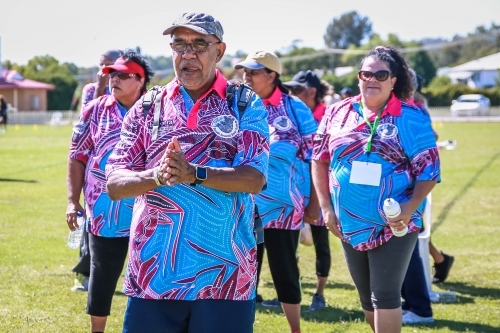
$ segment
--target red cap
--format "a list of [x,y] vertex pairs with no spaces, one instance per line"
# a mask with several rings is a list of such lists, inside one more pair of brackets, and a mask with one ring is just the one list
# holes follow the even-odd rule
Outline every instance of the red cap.
[[129,74],[137,74],[142,78],[144,78],[144,70],[140,65],[133,61],[124,59],[123,57],[119,57],[114,63],[113,65],[106,66],[101,70],[105,74],[109,74],[110,72],[117,71]]

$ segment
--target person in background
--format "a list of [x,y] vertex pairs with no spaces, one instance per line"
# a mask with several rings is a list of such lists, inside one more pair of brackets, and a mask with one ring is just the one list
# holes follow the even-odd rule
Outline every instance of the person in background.
[[345,87],[340,91],[341,99],[343,100],[349,98],[353,96],[353,90],[349,87]]
[[[417,241],[413,250],[405,277],[402,286],[401,295],[404,301],[402,303],[402,323],[407,324],[430,323],[434,321],[432,308],[426,281],[424,268],[422,262],[419,252],[419,242]],[[412,81],[413,90],[411,95],[407,102],[412,106],[417,107],[414,100],[416,92],[418,86],[417,81],[417,76],[413,69],[409,68],[410,76],[413,80]],[[422,113],[429,117],[428,121],[431,121],[430,116],[427,109],[420,109]],[[423,212],[427,199],[424,199],[420,208]],[[435,137],[438,136],[434,132]],[[419,231],[422,232],[423,228]]]
[[[267,113],[260,99],[249,90],[248,101],[241,117],[238,108],[238,98],[226,99],[227,80],[216,68],[226,49],[221,22],[206,13],[183,13],[162,34],[170,36],[175,78],[165,86],[152,90],[130,110],[123,122],[120,141],[109,159],[106,171],[108,192],[113,200],[136,197],[130,236],[130,252],[125,283],[125,294],[129,297],[123,325],[123,333],[197,332],[252,333],[255,315],[256,249],[253,218],[254,208],[252,194],[258,194],[266,184],[269,148]],[[155,92],[149,111],[144,105],[146,98]]]
[[[326,225],[335,236],[341,239],[348,268],[357,289],[367,321],[376,333],[388,333],[401,332],[402,319],[401,302],[401,288],[422,222],[421,203],[440,179],[439,157],[430,121],[422,112],[403,102],[410,98],[412,91],[412,82],[405,59],[395,48],[381,46],[372,49],[361,62],[358,74],[358,82],[361,94],[344,100],[327,108],[314,140],[313,177]],[[400,203],[401,212],[397,217],[389,218],[382,212],[383,201],[389,197]],[[395,237],[392,230],[401,231],[408,227],[408,233],[401,237]]]
[[[110,314],[112,300],[127,254],[130,228],[134,198],[130,197],[119,201],[112,201],[106,191],[105,168],[107,161],[115,145],[120,139],[120,131],[123,118],[144,92],[153,75],[151,68],[144,58],[131,50],[127,50],[111,65],[106,66],[101,70],[104,74],[109,75],[111,95],[104,95],[86,104],[83,108],[79,122],[75,125],[68,160],[67,183],[68,203],[66,213],[68,227],[73,230],[77,227],[76,218],[78,210],[86,213],[91,264],[88,291],[87,312],[91,319],[91,332],[104,332],[107,318]],[[80,205],[79,199],[83,188],[86,210]]]
[[0,132],[6,132],[7,128],[8,116],[8,105],[3,96],[4,95],[0,95],[0,124],[2,127],[0,130]]
[[[282,84],[289,89],[290,95],[298,97],[310,109],[317,124],[319,124],[325,112],[326,106],[323,100],[329,90],[330,92],[332,88],[326,81],[321,81],[313,71],[308,70],[299,72],[288,82]],[[316,265],[317,287],[308,311],[314,311],[326,307],[324,295],[324,291],[327,281],[331,265],[331,259],[329,241],[329,233],[325,225],[324,220],[321,215],[315,224],[311,223],[310,226],[316,254]]]
[[297,254],[300,232],[303,222],[317,224],[319,217],[319,206],[316,194],[310,180],[310,158],[312,151],[312,139],[317,127],[311,112],[307,106],[297,98],[290,96],[280,80],[282,69],[280,60],[273,52],[258,51],[248,55],[245,60],[235,65],[235,69],[243,69],[245,81],[263,101],[268,113],[268,124],[270,131],[270,152],[268,184],[266,189],[254,197],[263,222],[265,245],[269,266],[278,298],[262,302],[263,306],[281,306],[287,319],[291,332],[300,332],[300,312],[301,292],[300,277],[297,259]]
[[329,85],[329,89],[328,90],[324,96],[322,100],[322,103],[326,104],[326,106],[332,105],[333,104],[341,100],[342,100],[341,96],[335,92],[335,90],[333,86]]
[[[97,76],[98,80],[97,82],[86,84],[83,88],[79,85],[75,90],[72,103],[72,107],[77,104],[81,105],[80,111],[83,111],[83,107],[87,105],[88,103],[101,95],[95,94],[97,85],[105,84],[107,87],[109,80],[109,75],[102,73],[102,69],[106,66],[112,65],[119,58],[121,50],[108,50],[101,55],[99,62],[100,69]],[[73,291],[88,291],[88,287],[90,272],[90,255],[88,233],[87,228],[84,228],[82,234],[79,252],[79,258],[78,263],[74,266],[72,270],[76,275],[74,286],[70,289]],[[110,94],[110,90],[108,87],[105,91],[106,96]],[[101,81],[106,81],[103,83],[98,83]],[[77,99],[79,103],[73,104],[77,102]]]
[[[433,259],[434,263],[434,270],[433,283],[440,283],[444,282],[447,278],[450,270],[454,261],[454,257],[443,252],[437,249],[430,239],[429,241],[429,250],[430,254]],[[414,76],[414,80],[413,82],[415,87],[414,91],[413,98],[409,100],[409,103],[414,105],[427,115],[428,115],[430,120],[430,115],[427,104],[427,100],[422,92],[423,77],[415,73],[413,69],[410,69],[410,71]],[[437,141],[439,137],[437,132],[434,130],[435,139]]]
[[86,85],[82,88],[81,99],[81,104],[82,108],[90,101],[104,95],[110,95],[109,80],[109,75],[103,72],[102,69],[106,66],[112,65],[117,59],[120,56],[121,52],[120,50],[108,50],[101,55],[99,63],[100,68],[97,74],[97,78],[96,82],[90,83]]

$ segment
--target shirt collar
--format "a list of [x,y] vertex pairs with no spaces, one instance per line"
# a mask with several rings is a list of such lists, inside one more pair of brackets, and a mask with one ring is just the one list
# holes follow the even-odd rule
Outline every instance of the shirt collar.
[[[226,93],[227,81],[217,68],[216,71],[214,84],[202,95],[205,96],[213,90],[217,92],[222,99],[226,99]],[[168,97],[171,98],[178,93],[181,86],[182,86],[177,77],[169,83],[168,83],[166,88]]]
[[113,95],[104,95],[106,96],[105,107],[110,107],[116,104],[116,100]]
[[277,88],[276,86],[274,91],[269,98],[263,100],[264,105],[268,106],[269,105],[275,106],[279,106],[282,96],[283,95],[281,91],[278,87]]
[[[401,116],[402,105],[400,100],[395,96],[393,92],[392,91],[388,102],[386,106],[382,112],[381,117],[386,115],[389,114],[393,116]],[[358,106],[361,99],[361,94],[354,97],[352,104],[358,104]],[[358,107],[355,109],[359,109]]]
[[319,103],[313,111],[313,116],[317,121],[321,121],[321,120],[325,113],[326,107],[326,105],[322,103]]

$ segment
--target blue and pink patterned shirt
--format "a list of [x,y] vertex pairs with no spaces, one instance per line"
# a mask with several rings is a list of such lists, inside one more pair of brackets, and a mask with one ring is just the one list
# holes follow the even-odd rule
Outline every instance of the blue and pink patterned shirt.
[[313,135],[318,127],[309,108],[297,98],[283,93],[276,87],[273,93],[264,103],[269,114],[268,120],[270,136],[270,147],[269,174],[267,188],[254,197],[265,228],[295,230],[301,230],[304,210],[308,202],[311,187],[310,174],[310,163],[312,151]]
[[[359,101],[362,96],[358,95],[328,107],[315,137],[313,160],[329,160],[329,188],[334,209],[339,220],[343,240],[358,250],[367,250],[372,249],[388,241],[393,235],[382,209],[383,201],[390,196],[402,204],[411,198],[416,181],[434,180],[440,182],[440,166],[438,152],[429,117],[419,110],[401,101],[392,95],[382,114],[373,139],[372,150],[368,157],[364,149],[371,131],[364,120]],[[382,174],[379,186],[373,186],[350,183],[350,176],[353,161],[364,161],[381,164]],[[422,212],[420,207],[413,215],[408,226],[410,233],[419,230],[422,225]],[[373,124],[374,116],[370,120]]]
[[[249,300],[255,298],[256,274],[256,242],[253,232],[253,199],[250,193],[224,192],[201,185],[194,186],[185,183],[172,186],[162,186],[136,197],[131,229],[130,252],[127,273],[125,280],[125,292],[128,296],[148,299],[181,300],[216,299],[235,300]],[[121,138],[108,162],[107,174],[119,169],[138,171],[151,169],[157,166],[169,142],[176,135],[187,160],[192,163],[214,167],[252,166],[267,177],[269,153],[269,135],[267,123],[267,112],[260,98],[254,94],[240,120],[235,98],[230,110],[226,96],[227,80],[217,70],[216,79],[211,89],[194,103],[188,96],[184,96],[179,81],[175,79],[160,89],[161,99],[160,125],[157,139],[152,141],[151,131],[155,106],[153,102],[145,120],[142,104],[138,102],[125,117],[121,134]]]
[[132,216],[132,210],[134,202],[133,198],[116,201],[112,201],[107,194],[106,187],[105,167],[109,156],[120,139],[120,132],[123,119],[121,108],[115,98],[111,95],[104,95],[86,104],[83,108],[79,121],[74,127],[69,157],[81,161],[86,165],[83,191],[84,195],[87,215],[89,222],[88,229],[92,234],[103,237],[128,237]]

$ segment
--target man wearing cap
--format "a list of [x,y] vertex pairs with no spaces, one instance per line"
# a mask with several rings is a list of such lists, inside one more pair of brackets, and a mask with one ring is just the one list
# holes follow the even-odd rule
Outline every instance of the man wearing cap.
[[261,100],[250,91],[247,106],[240,118],[237,106],[238,99],[226,99],[227,81],[216,68],[224,53],[223,30],[220,23],[210,15],[202,13],[184,13],[163,34],[171,36],[171,46],[176,77],[165,86],[159,88],[145,114],[143,103],[137,103],[125,117],[119,142],[109,160],[107,168],[107,189],[114,200],[137,196],[130,233],[130,253],[125,283],[125,294],[129,297],[123,328],[124,333],[189,332],[252,332],[255,313],[256,241],[253,232],[253,199],[251,194],[260,192],[266,183],[269,149],[267,114]]
[[[84,106],[78,123],[74,128],[68,161],[67,184],[68,204],[66,214],[67,226],[73,231],[77,226],[77,211],[83,212],[87,220],[91,264],[88,295],[87,312],[91,317],[91,332],[104,332],[111,307],[112,298],[127,255],[130,225],[134,198],[112,202],[106,192],[105,175],[105,167],[108,158],[119,139],[123,118],[128,111],[142,95],[153,74],[145,59],[131,50],[127,50],[112,65],[106,66],[101,70],[110,77],[111,95],[103,95]],[[80,205],[79,200],[83,188],[86,210]]]
[[[311,70],[297,72],[291,81],[282,83],[289,89],[291,95],[294,95],[304,102],[311,111],[318,126],[326,110],[326,106],[323,102],[324,98],[328,92],[333,90],[330,84],[322,80]],[[313,296],[311,305],[309,307],[309,311],[314,311],[326,307],[326,302],[324,296],[324,292],[331,265],[331,257],[329,243],[329,232],[325,224],[324,218],[320,215],[317,221],[310,223],[311,232],[315,249],[316,261],[317,289]],[[314,186],[311,181],[311,197],[317,202],[317,197]]]

